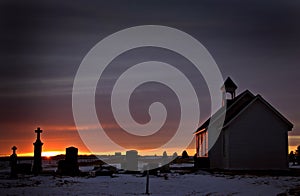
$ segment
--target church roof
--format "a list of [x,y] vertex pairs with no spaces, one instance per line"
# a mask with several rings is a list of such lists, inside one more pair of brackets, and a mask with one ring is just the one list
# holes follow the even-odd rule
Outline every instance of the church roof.
[[224,113],[225,111],[225,117],[224,121],[223,128],[227,127],[235,118],[241,114],[244,110],[245,109],[250,106],[255,102],[259,100],[260,101],[264,104],[276,115],[288,125],[289,131],[293,128],[293,124],[290,122],[281,114],[265,100],[259,95],[254,95],[248,90],[247,90],[242,93],[233,99],[231,100],[227,100],[228,102],[227,101],[226,112],[224,106],[221,108],[201,125],[196,131],[195,134],[200,131],[207,130],[207,129],[212,119],[212,124],[218,121]]
[[234,83],[230,77],[228,77],[225,81],[222,87],[220,88],[224,88],[225,86],[225,89],[232,88],[233,89],[237,89],[237,85]]

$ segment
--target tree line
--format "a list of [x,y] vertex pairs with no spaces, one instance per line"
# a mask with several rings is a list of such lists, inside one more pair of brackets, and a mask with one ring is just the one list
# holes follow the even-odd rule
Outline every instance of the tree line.
[[289,156],[289,162],[293,164],[294,165],[300,165],[300,144],[297,148],[297,151],[296,149],[294,153],[294,151],[290,151]]

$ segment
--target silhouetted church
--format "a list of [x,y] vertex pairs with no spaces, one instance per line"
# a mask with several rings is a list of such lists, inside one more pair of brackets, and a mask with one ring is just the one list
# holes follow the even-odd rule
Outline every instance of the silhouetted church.
[[[221,89],[223,93],[223,107],[214,114],[205,122],[199,127],[195,133],[196,139],[196,154],[199,160],[208,160],[210,168],[231,169],[268,170],[283,170],[288,168],[288,131],[292,131],[293,124],[289,121],[273,107],[260,95],[253,95],[250,91],[246,90],[237,96],[235,94],[237,87],[232,80],[228,77]],[[212,135],[218,132],[217,129],[221,129],[220,134],[212,148],[208,151],[209,142],[213,141]],[[221,124],[222,114],[225,114],[224,125]],[[226,93],[231,93],[229,99],[226,98]],[[208,125],[210,127],[208,132]],[[225,104],[227,105],[225,110]]]

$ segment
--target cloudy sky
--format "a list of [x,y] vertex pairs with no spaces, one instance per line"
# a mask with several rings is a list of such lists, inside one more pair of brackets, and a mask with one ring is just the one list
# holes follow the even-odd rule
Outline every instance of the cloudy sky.
[[[141,25],[163,25],[179,29],[191,35],[203,44],[214,58],[224,78],[229,76],[238,84],[237,94],[247,89],[256,94],[260,94],[294,124],[294,128],[290,134],[290,146],[300,145],[300,76],[300,11],[300,3],[294,0],[286,1],[243,1],[231,0],[227,1],[217,0],[183,1],[172,0],[130,1],[29,1],[23,2],[7,0],[0,3],[0,55],[1,59],[0,88],[0,155],[10,154],[12,145],[16,145],[19,153],[31,153],[35,136],[34,131],[38,125],[45,131],[42,135],[45,151],[63,151],[66,146],[77,146],[81,152],[88,152],[75,127],[72,112],[72,91],[73,81],[80,63],[93,46],[107,36],[125,28]],[[128,67],[140,62],[152,60],[161,61],[180,67],[192,82],[200,99],[201,115],[200,123],[209,115],[210,105],[208,89],[201,75],[195,73],[189,61],[177,54],[167,50],[147,47],[133,50],[121,55],[114,60],[110,69],[107,69],[102,79],[103,84],[97,86],[96,105],[102,121],[108,129],[118,129],[110,113],[110,109],[106,108],[109,92],[118,76]],[[140,124],[149,121],[147,109],[152,102],[158,100],[165,104],[170,114],[167,119],[171,122],[164,129],[171,130],[177,126],[178,117],[178,100],[170,89],[160,84],[150,83],[140,87],[132,98],[132,115]]]

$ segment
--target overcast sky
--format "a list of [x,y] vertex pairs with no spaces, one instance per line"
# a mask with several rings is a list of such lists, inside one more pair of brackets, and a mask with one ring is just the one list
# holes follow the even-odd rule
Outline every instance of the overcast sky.
[[[176,28],[185,32],[194,37],[204,45],[212,55],[219,67],[224,78],[229,76],[238,84],[237,94],[247,89],[256,94],[260,94],[294,124],[294,128],[290,135],[290,146],[300,145],[300,55],[300,2],[295,0],[283,1],[243,1],[231,0],[227,1],[217,0],[183,1],[172,0],[132,1],[29,1],[24,2],[7,0],[0,3],[0,55],[1,59],[0,88],[0,155],[10,154],[12,145],[17,145],[19,153],[32,152],[32,143],[35,137],[34,130],[38,126],[45,130],[41,137],[45,139],[44,149],[59,151],[70,145],[78,146],[80,151],[87,151],[82,142],[74,126],[72,111],[72,88],[74,77],[83,58],[94,45],[107,36],[122,29],[139,25],[163,25]],[[208,90],[202,77],[196,74],[188,61],[175,53],[166,50],[151,48],[143,48],[130,51],[116,58],[111,69],[107,70],[103,80],[103,87],[98,87],[96,100],[99,111],[107,102],[107,96],[106,92],[110,90],[117,76],[127,66],[148,60],[157,60],[183,67],[186,74],[193,83],[200,98],[201,116],[200,123],[209,115],[210,104]],[[150,103],[158,97],[160,101],[167,104],[171,115],[169,129],[177,126],[178,114],[177,100],[171,90],[158,84],[148,84],[144,89],[147,99],[137,92],[132,101],[134,106],[132,113],[138,122],[146,122],[149,117],[146,112]],[[108,124],[114,121],[109,117],[104,117],[103,121]]]

